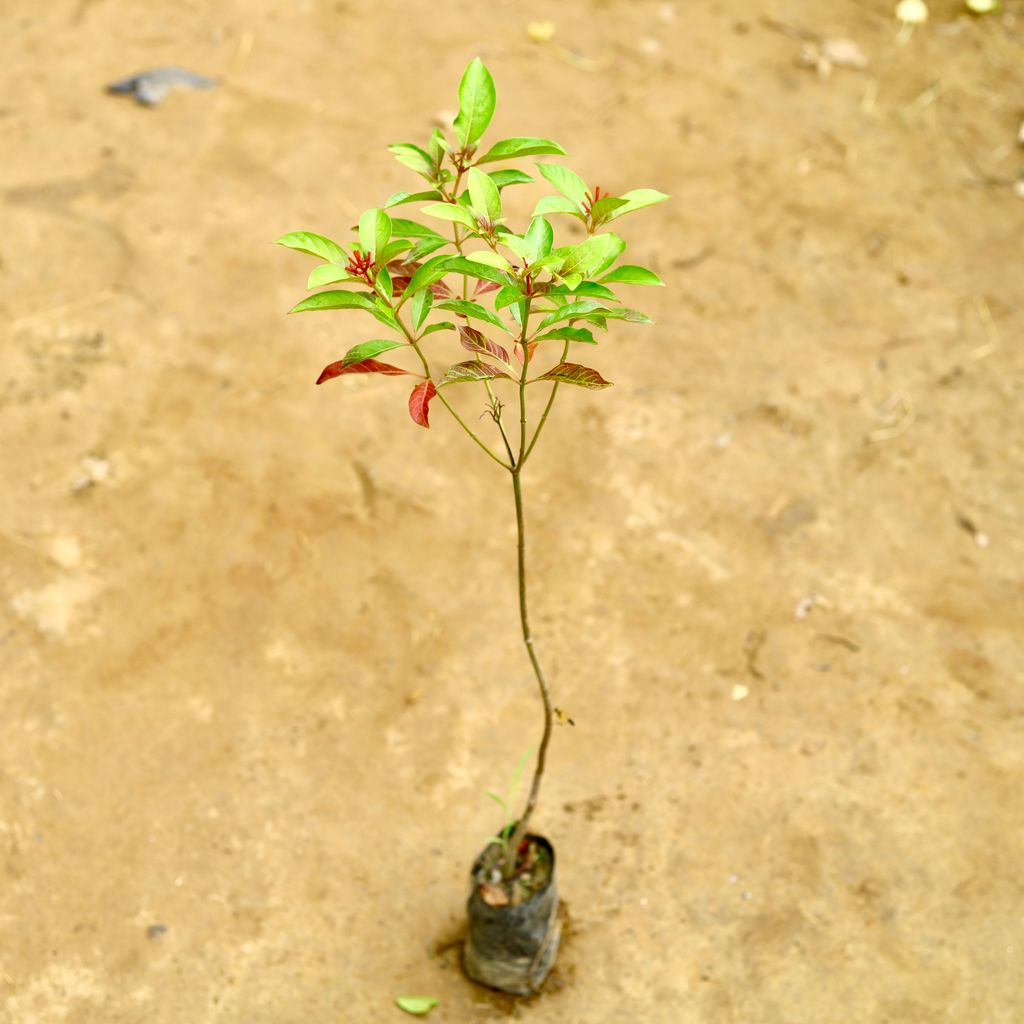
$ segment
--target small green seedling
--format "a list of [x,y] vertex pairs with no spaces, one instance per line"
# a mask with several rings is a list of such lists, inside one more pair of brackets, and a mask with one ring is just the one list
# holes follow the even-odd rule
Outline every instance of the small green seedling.
[[513,773],[507,797],[503,799],[500,795],[490,790],[485,794],[501,808],[504,819],[504,826],[497,836],[493,836],[487,841],[491,844],[497,844],[501,847],[506,859],[509,851],[509,842],[515,828],[516,822],[512,806],[526,765],[533,753],[532,749],[526,752],[518,763]]
[[[555,712],[528,621],[524,510],[521,477],[564,385],[598,391],[611,385],[589,362],[577,362],[577,349],[595,354],[600,337],[613,326],[651,323],[646,314],[622,305],[612,287],[662,285],[657,274],[641,266],[618,263],[627,244],[609,228],[627,215],[669,198],[655,189],[641,188],[614,195],[558,163],[536,162],[536,172],[556,191],[539,199],[529,220],[513,226],[506,207],[506,191],[536,180],[508,161],[565,156],[564,148],[549,139],[521,136],[502,139],[485,148],[480,142],[495,110],[495,87],[490,73],[478,58],[469,64],[460,82],[453,138],[436,129],[424,146],[404,142],[388,147],[397,160],[422,179],[411,191],[401,191],[360,216],[354,239],[341,243],[307,230],[285,234],[277,243],[318,259],[308,279],[309,294],[291,312],[355,310],[376,322],[375,331],[324,368],[316,383],[356,374],[412,378],[407,410],[416,425],[429,428],[432,402],[439,401],[474,444],[511,477],[517,528],[519,608],[522,636],[543,703],[543,732],[528,798],[508,836],[509,813],[500,839],[506,850],[501,872],[509,880],[538,798]],[[553,218],[572,220],[581,239],[556,245]],[[475,392],[493,429],[487,434],[471,424],[480,414],[464,401]],[[429,223],[387,212],[416,203]],[[444,352],[449,339],[462,346],[460,358]]]

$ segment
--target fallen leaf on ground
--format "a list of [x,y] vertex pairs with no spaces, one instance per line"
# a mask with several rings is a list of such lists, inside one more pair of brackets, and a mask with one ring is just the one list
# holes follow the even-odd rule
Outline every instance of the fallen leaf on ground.
[[509,905],[509,898],[505,890],[498,886],[490,883],[484,883],[480,885],[479,890],[481,897],[486,904],[493,907],[503,907]]
[[414,1015],[425,1015],[435,1006],[440,1002],[436,997],[418,996],[400,996],[395,999],[396,1005],[404,1011]]

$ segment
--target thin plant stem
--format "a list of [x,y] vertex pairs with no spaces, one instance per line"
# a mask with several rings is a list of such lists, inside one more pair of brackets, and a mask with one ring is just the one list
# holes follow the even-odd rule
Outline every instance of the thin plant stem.
[[521,472],[527,448],[527,417],[526,386],[530,363],[527,339],[531,300],[527,297],[522,308],[522,328],[520,342],[523,358],[523,365],[519,383],[520,415],[520,441],[519,456],[511,470],[516,514],[517,536],[519,606],[523,640],[537,683],[543,706],[544,723],[541,742],[538,750],[534,773],[526,804],[509,844],[511,852],[506,858],[504,869],[505,877],[509,878],[514,874],[519,846],[526,834],[530,819],[536,806],[545,768],[547,751],[552,732],[553,716],[550,692],[535,647],[528,616],[525,526],[521,480]]
[[[509,466],[514,466],[516,461],[501,417],[501,407],[495,395],[490,381],[485,379],[484,384],[490,402],[492,417],[498,428],[509,456]],[[442,194],[447,202],[457,204],[458,187],[464,173],[460,171],[450,194],[442,188]],[[460,232],[460,225],[456,223],[453,226],[453,242],[460,257],[464,255],[463,246],[464,238]],[[463,285],[462,294],[463,300],[468,300],[468,277],[463,276]],[[480,353],[475,353],[476,362],[481,363]],[[495,245],[487,240],[491,248],[496,251]]]
[[529,822],[537,803],[545,768],[547,751],[552,732],[553,714],[550,692],[536,650],[529,623],[527,596],[527,578],[525,560],[525,531],[520,464],[511,471],[516,511],[517,531],[519,605],[523,639],[536,679],[543,705],[544,721],[542,738],[538,750],[534,774],[526,804],[509,843],[510,852],[506,857],[504,872],[506,879],[514,874],[519,847],[527,833]]
[[[521,462],[525,462],[536,444],[542,430],[547,421],[550,412],[554,402],[559,385],[557,380],[553,385],[546,405],[532,439],[523,454]],[[568,356],[570,344],[567,340],[564,346],[560,362],[565,362]]]
[[[455,420],[475,443],[495,462],[507,470],[512,471],[512,463],[506,463],[492,451],[462,419],[448,401],[441,391],[437,391],[436,395]],[[420,359],[427,379],[432,379],[428,362],[416,339],[399,315],[397,310],[392,307],[396,321],[412,347]]]

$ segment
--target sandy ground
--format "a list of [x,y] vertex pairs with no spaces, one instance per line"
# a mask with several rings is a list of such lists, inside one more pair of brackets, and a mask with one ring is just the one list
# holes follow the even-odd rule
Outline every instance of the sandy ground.
[[[1024,597],[1021,248],[1024,202],[1013,193],[1024,79],[1024,6],[973,22],[944,0],[906,46],[897,45],[889,1],[376,3],[6,0],[0,54],[0,446],[0,1019],[16,1024],[280,1024],[397,1021],[396,994],[439,996],[431,1021],[1011,1024],[1024,1020]],[[673,203],[622,222],[633,260],[658,269],[671,287],[634,296],[658,326],[615,330],[593,358],[615,389],[564,395],[527,477],[536,628],[562,705],[578,724],[558,730],[538,824],[555,842],[572,928],[548,991],[527,1004],[484,992],[462,978],[455,953],[470,862],[497,822],[485,790],[500,787],[539,731],[539,711],[517,635],[510,487],[437,407],[429,434],[409,422],[400,381],[311,382],[366,329],[358,315],[283,316],[301,295],[309,261],[267,243],[297,227],[343,236],[354,215],[410,181],[383,146],[425,138],[469,57],[486,58],[500,89],[493,135],[536,134],[561,140],[576,170],[614,192],[647,184],[673,194]],[[108,80],[170,62],[223,78],[214,92],[177,92],[157,111],[102,92]],[[784,25],[857,41],[870,66],[821,76],[797,63],[805,43]],[[525,23],[545,16],[557,24],[556,46],[531,42]]]

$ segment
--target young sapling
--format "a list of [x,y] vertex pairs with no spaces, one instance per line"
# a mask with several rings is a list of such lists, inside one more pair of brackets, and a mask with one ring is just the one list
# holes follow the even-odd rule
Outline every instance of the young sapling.
[[[611,386],[598,370],[576,358],[579,350],[594,351],[600,334],[621,323],[651,323],[646,314],[620,304],[613,285],[663,285],[657,274],[643,267],[619,262],[627,244],[608,227],[626,215],[669,198],[655,189],[641,188],[614,195],[555,162],[536,162],[536,171],[556,191],[539,199],[528,222],[513,227],[504,210],[504,191],[536,180],[508,161],[566,156],[562,147],[549,139],[523,136],[505,138],[485,148],[480,143],[495,110],[495,88],[490,72],[478,58],[468,65],[458,87],[459,109],[451,137],[437,128],[424,147],[407,142],[389,146],[392,155],[423,180],[412,192],[399,192],[360,216],[354,239],[344,244],[306,230],[286,234],[276,242],[319,259],[306,284],[311,293],[290,311],[357,310],[378,322],[377,335],[355,345],[321,372],[316,384],[354,373],[410,377],[414,382],[407,398],[409,415],[420,427],[429,428],[433,403],[438,401],[481,452],[509,475],[517,533],[517,582],[521,634],[544,713],[532,779],[521,813],[507,817],[500,835],[499,878],[509,903],[516,892],[515,879],[536,862],[542,843],[527,838],[541,788],[556,712],[529,622],[523,472],[547,423],[563,384],[597,391]],[[575,218],[586,238],[566,245],[555,245],[554,218]],[[476,385],[490,429],[485,432],[457,395]],[[416,203],[430,224],[388,212]],[[445,354],[448,338],[462,345],[462,357]]]

